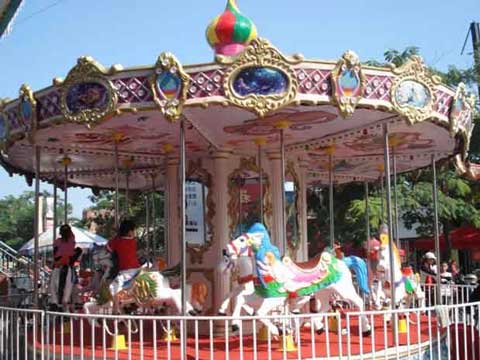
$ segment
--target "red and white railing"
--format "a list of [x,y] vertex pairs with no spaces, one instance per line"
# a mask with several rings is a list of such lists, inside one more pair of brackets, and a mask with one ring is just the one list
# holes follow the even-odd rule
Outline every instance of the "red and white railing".
[[[456,294],[448,305],[433,306],[411,309],[357,312],[352,311],[341,313],[285,315],[279,314],[266,317],[250,316],[234,317],[200,317],[130,315],[124,316],[58,313],[36,310],[0,307],[0,359],[211,359],[369,359],[421,359],[425,358],[448,359],[480,359],[480,328],[479,324],[480,302],[472,303],[465,302],[472,287],[452,286]],[[263,329],[264,320],[269,320],[286,336],[277,336]],[[370,335],[364,335],[360,326],[360,317],[366,317],[372,326]],[[324,331],[319,335],[311,325],[323,320]],[[238,326],[238,331],[232,332],[232,321]],[[99,326],[92,324],[94,319]]]

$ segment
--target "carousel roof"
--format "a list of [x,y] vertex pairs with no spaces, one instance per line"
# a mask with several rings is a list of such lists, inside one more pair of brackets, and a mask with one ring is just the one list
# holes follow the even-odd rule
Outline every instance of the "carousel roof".
[[[467,154],[473,124],[474,100],[462,84],[456,90],[443,85],[438,77],[430,73],[420,57],[414,56],[402,67],[389,66],[375,67],[363,65],[355,53],[348,51],[337,61],[305,60],[301,55],[285,56],[265,39],[257,38],[254,24],[240,13],[234,1],[228,1],[226,10],[209,25],[206,36],[216,52],[215,62],[198,65],[183,65],[170,53],[161,54],[154,66],[125,69],[118,64],[105,68],[89,57],[81,57],[64,80],[56,78],[50,87],[34,92],[26,85],[21,86],[19,99],[0,104],[0,140],[3,145],[1,161],[7,170],[32,176],[34,172],[33,147],[37,144],[41,149],[41,177],[48,181],[63,181],[62,158],[69,156],[69,182],[74,185],[104,188],[114,188],[115,149],[117,145],[121,171],[129,171],[131,188],[144,189],[151,187],[151,175],[157,175],[157,184],[161,184],[167,158],[178,156],[180,117],[187,122],[187,158],[196,159],[206,157],[214,150],[230,151],[247,156],[256,155],[258,142],[266,153],[279,152],[280,129],[283,129],[288,159],[301,161],[309,170],[311,182],[328,181],[329,154],[333,154],[335,181],[377,180],[383,161],[382,125],[388,124],[392,149],[396,155],[398,172],[404,172],[429,165],[432,153],[438,159]],[[120,187],[126,187],[126,176],[120,176]]]
[[9,33],[11,29],[11,25],[23,2],[22,0],[0,0],[0,38]]

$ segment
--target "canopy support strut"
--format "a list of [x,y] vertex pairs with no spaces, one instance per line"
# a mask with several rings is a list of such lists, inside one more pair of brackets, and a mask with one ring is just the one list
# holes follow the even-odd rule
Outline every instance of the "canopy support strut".
[[[186,174],[186,152],[185,129],[185,119],[181,117],[180,122],[180,185],[180,217],[181,229],[180,233],[181,247],[181,253],[182,275],[181,279],[182,293],[182,313],[185,317],[187,313],[186,308],[186,287],[187,277],[186,270],[187,272],[186,261],[186,231],[185,220],[186,206],[185,202],[186,198],[185,190]],[[186,319],[182,320],[183,333],[181,337],[182,345],[181,343],[182,351],[182,360],[186,355],[186,340],[187,330],[186,326],[187,324]]]
[[284,128],[280,128],[280,140],[281,162],[281,192],[282,196],[281,200],[282,212],[281,210],[282,228],[282,238],[283,254],[287,256],[287,248],[286,225],[286,221],[285,210],[286,206],[285,187],[285,155],[284,132]]
[[335,241],[335,232],[334,211],[334,196],[333,198],[334,187],[333,160],[333,148],[329,152],[329,219],[330,241],[330,246],[333,250]]
[[435,250],[435,254],[437,259],[437,263],[436,284],[437,282],[436,291],[436,305],[442,305],[441,290],[440,263],[440,251],[439,230],[438,207],[438,193],[437,184],[436,163],[435,154],[432,154],[431,160],[433,183],[432,185],[433,197],[434,226]]
[[[394,270],[394,258],[393,249],[394,243],[392,233],[392,222],[391,185],[390,181],[391,177],[390,170],[389,142],[388,123],[383,125],[384,139],[384,164],[386,184],[386,194],[387,216],[389,250],[390,272],[391,305],[392,310],[395,310],[396,306],[396,298]],[[397,337],[397,325],[396,321],[393,321],[393,330],[395,342]]]
[[40,146],[36,145],[34,146],[35,153],[35,204],[34,227],[34,277],[33,281],[34,285],[34,304],[37,309],[39,308],[39,289],[38,285],[39,277],[39,234],[40,200],[39,196],[40,188],[40,161],[41,151]]

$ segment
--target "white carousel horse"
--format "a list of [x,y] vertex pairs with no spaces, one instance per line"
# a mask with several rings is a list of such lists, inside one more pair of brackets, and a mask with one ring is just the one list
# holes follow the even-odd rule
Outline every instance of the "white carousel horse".
[[[172,307],[176,314],[182,314],[181,289],[173,289],[170,285],[169,278],[177,276],[179,268],[178,266],[174,268],[161,271],[150,271],[147,269],[139,269],[139,271],[131,280],[126,283],[121,291],[113,297],[108,286],[108,277],[111,276],[113,269],[113,263],[110,252],[104,247],[95,247],[93,254],[94,264],[101,267],[104,271],[104,275],[101,288],[96,298],[91,301],[84,304],[84,311],[88,314],[93,314],[113,309],[115,300],[119,302],[120,307],[119,311],[124,312],[126,307],[133,304],[146,311],[161,307],[165,305]],[[201,283],[195,283],[193,284],[187,284],[187,299],[186,310],[189,315],[196,315],[202,312],[207,295],[208,290],[205,284]],[[107,326],[105,330],[111,334]]]
[[[234,254],[231,256],[228,255],[226,250],[223,250],[223,255],[222,260],[219,265],[219,270],[223,273],[236,271],[237,275],[237,285],[233,287],[224,299],[218,311],[219,316],[225,316],[229,305],[230,305],[231,299],[239,299],[235,303],[233,313],[239,315],[242,308],[249,314],[253,315],[256,311],[248,305],[242,302],[244,300],[244,296],[252,294],[254,290],[253,276],[254,272],[252,257],[247,254]],[[239,328],[235,320],[233,323],[232,330],[235,331]]]
[[390,264],[388,231],[384,225],[381,231],[380,239],[379,260],[377,266],[378,287],[376,288],[374,299],[375,306],[378,308],[382,307],[381,301],[387,302],[392,301],[390,274],[390,269],[393,265],[394,274],[395,297],[394,302],[397,307],[402,308],[405,302],[409,307],[414,297],[418,301],[421,308],[425,307],[425,294],[421,288],[420,284],[413,274],[408,276],[403,274],[401,268],[401,261],[398,249],[395,243],[393,243],[393,264]]
[[[250,228],[249,232],[228,243],[226,251],[229,256],[242,253],[250,255],[249,247],[252,251],[256,262],[257,276],[253,294],[239,295],[236,300],[254,307],[258,316],[264,316],[270,313],[274,308],[289,306],[291,310],[299,310],[310,300],[310,296],[314,296],[321,312],[328,312],[330,305],[329,300],[333,294],[364,311],[363,301],[354,288],[350,271],[344,262],[332,256],[329,252],[325,252],[319,257],[302,264],[295,264],[289,257],[280,258],[280,253],[277,247],[270,243],[268,232],[262,224],[257,223]],[[366,335],[370,333],[370,326],[366,317],[362,315],[361,320],[362,330]],[[277,334],[278,330],[270,323],[264,322],[273,334]],[[321,330],[317,322],[314,326]],[[367,285],[363,284],[363,288],[368,289]]]

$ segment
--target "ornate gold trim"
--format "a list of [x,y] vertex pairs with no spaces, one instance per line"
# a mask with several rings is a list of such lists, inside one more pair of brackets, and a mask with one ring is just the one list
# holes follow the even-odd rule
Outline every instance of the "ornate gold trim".
[[[250,171],[259,173],[259,168],[255,157],[251,157],[247,158],[241,158],[239,167],[230,173],[228,177],[228,192],[229,196],[228,211],[230,222],[229,226],[230,232],[230,236],[233,237],[235,228],[239,221],[239,209],[240,209],[238,188],[234,182],[234,179],[241,177],[245,171]],[[263,221],[268,230],[270,227],[270,220],[272,212],[272,205],[270,199],[270,184],[268,176],[264,169],[263,174],[263,205],[264,209],[263,214],[264,218]]]
[[10,126],[7,116],[7,115],[4,111],[5,106],[8,100],[4,99],[0,99],[0,121],[3,121],[4,131],[4,136],[0,138],[0,150],[6,151],[5,150],[7,149],[8,145],[8,140],[9,136]]
[[[474,94],[468,93],[465,83],[460,83],[457,88],[455,95],[452,102],[449,115],[450,131],[451,137],[458,133],[461,133],[464,139],[465,144],[464,151],[464,157],[466,157],[469,147],[471,135],[474,126],[473,119],[475,108],[476,99]],[[457,101],[461,101],[461,109],[456,111],[456,107]]]
[[[430,74],[428,69],[424,63],[421,57],[414,55],[402,66],[398,68],[392,67],[392,72],[397,75],[392,85],[390,93],[393,106],[396,111],[407,118],[410,124],[421,122],[433,116],[433,106],[435,102],[435,86],[441,83],[441,80],[438,76]],[[402,83],[407,81],[411,81],[419,84],[425,88],[429,99],[427,103],[422,107],[413,106],[408,104],[400,104],[397,100],[396,93]]]
[[[89,129],[112,114],[116,109],[118,98],[117,92],[113,84],[108,78],[106,69],[91,57],[80,57],[77,61],[77,65],[71,69],[62,85],[60,90],[61,96],[60,105],[61,111],[66,120],[86,125]],[[108,100],[105,109],[90,108],[81,110],[75,113],[70,111],[67,104],[67,96],[71,87],[83,83],[96,83],[102,85],[107,91]]]
[[[182,66],[175,56],[172,53],[166,52],[161,54],[158,58],[154,68],[154,73],[150,76],[149,80],[154,99],[155,102],[160,109],[162,113],[169,121],[174,122],[181,116],[184,102],[186,101],[188,89],[190,81],[190,76],[184,71]],[[173,74],[178,76],[181,82],[181,88],[178,94],[178,97],[170,100],[163,98],[162,97],[157,86],[157,77],[164,72],[170,72]]]
[[186,173],[186,180],[195,180],[203,183],[208,188],[208,192],[206,202],[206,211],[205,222],[207,234],[206,237],[207,239],[205,244],[199,245],[187,244],[187,250],[190,255],[190,261],[192,265],[196,263],[203,264],[203,255],[212,245],[214,237],[214,224],[213,220],[216,212],[213,191],[214,184],[210,173],[202,167],[202,163],[201,159],[196,160],[191,160],[188,165]]
[[[18,111],[17,116],[21,119],[20,122],[22,126],[22,130],[25,132],[26,136],[32,144],[37,127],[37,101],[36,101],[32,90],[29,85],[23,84],[19,91],[19,102],[17,110]],[[30,104],[32,113],[31,115],[30,124],[25,124],[22,114],[22,103],[25,102]]]
[[[343,54],[341,59],[337,63],[331,74],[332,94],[333,101],[337,104],[342,117],[346,118],[352,115],[358,103],[363,98],[364,87],[366,83],[366,78],[363,73],[361,64],[358,56],[355,52],[348,50]],[[342,90],[339,86],[338,82],[343,71],[347,70],[353,71],[358,78],[359,82],[359,85],[355,92],[352,96],[347,96],[342,94]]]
[[[297,59],[290,60],[282,54],[265,39],[258,38],[253,40],[245,50],[228,69],[225,75],[223,84],[226,97],[230,103],[247,109],[254,112],[260,116],[264,116],[270,112],[294,102],[297,94],[298,84],[295,73],[291,66],[302,61]],[[266,67],[275,69],[287,76],[288,84],[286,91],[282,94],[262,95],[250,94],[246,96],[241,96],[236,93],[233,88],[233,83],[238,73],[243,70],[252,67]]]
[[[295,189],[295,212],[296,210],[295,218],[296,224],[298,231],[298,242],[295,244],[291,243],[293,242],[287,238],[288,245],[293,252],[292,257],[296,258],[296,253],[300,247],[302,235],[299,216],[300,216],[301,202],[300,196],[301,192],[299,178],[295,168],[294,162],[290,160],[287,162],[286,171],[286,175],[292,177]],[[288,214],[287,212],[286,220],[288,221]]]

